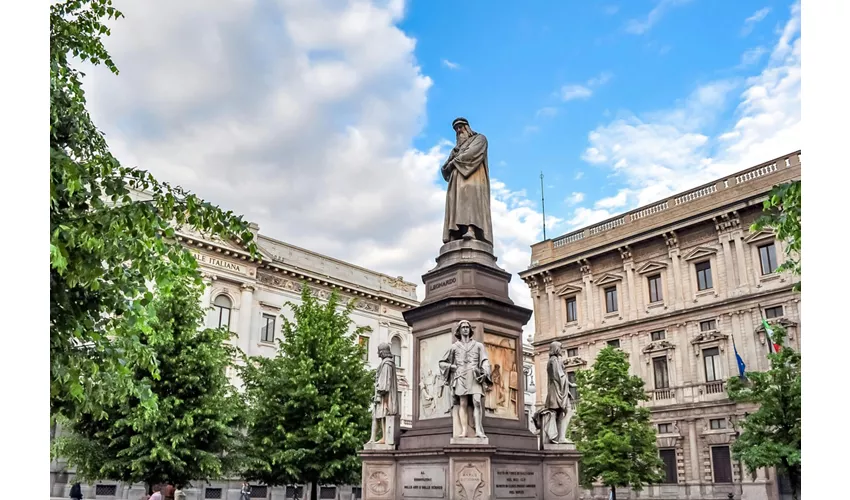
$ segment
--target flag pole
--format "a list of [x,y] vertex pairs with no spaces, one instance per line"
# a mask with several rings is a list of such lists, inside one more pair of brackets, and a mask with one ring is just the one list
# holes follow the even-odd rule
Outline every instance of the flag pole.
[[540,174],[541,188],[541,203],[542,207],[543,227],[543,238],[545,242],[546,238],[546,230],[545,207],[544,186],[544,182],[543,180],[544,176],[542,170]]

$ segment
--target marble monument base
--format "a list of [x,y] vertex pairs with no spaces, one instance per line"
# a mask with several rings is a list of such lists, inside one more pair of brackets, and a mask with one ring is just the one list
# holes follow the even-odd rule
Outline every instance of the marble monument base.
[[566,442],[564,443],[542,443],[543,450],[564,451],[576,450],[575,444],[571,442]]
[[487,446],[452,445],[444,448],[413,451],[400,450],[392,451],[365,450],[361,452],[362,464],[362,500],[410,499],[479,500],[514,499],[541,500],[578,500],[580,491],[578,484],[578,453],[571,450],[513,451]]
[[462,445],[485,446],[489,445],[489,438],[485,437],[453,437],[449,440],[451,445]]

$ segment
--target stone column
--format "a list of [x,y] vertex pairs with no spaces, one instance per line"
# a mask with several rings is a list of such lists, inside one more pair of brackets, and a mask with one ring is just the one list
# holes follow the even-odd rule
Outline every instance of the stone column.
[[584,287],[587,311],[585,316],[586,322],[586,328],[590,329],[594,327],[595,323],[594,298],[594,288],[592,282],[592,273],[590,265],[586,259],[581,262],[581,270]]
[[697,436],[696,423],[696,419],[687,419],[688,429],[688,434],[691,468],[689,482],[695,483],[699,483],[702,481],[701,474],[701,461],[699,457],[698,441]]
[[673,275],[673,288],[671,292],[672,305],[675,310],[679,310],[683,308],[684,296],[684,284],[682,279],[681,266],[681,260],[679,252],[678,240],[674,232],[664,234],[665,239],[668,247],[668,255],[671,263],[670,267]]
[[720,241],[722,249],[726,271],[727,283],[726,290],[732,290],[740,287],[740,277],[736,276],[738,274],[733,264],[729,235],[726,233],[720,235]]
[[239,339],[239,345],[245,354],[249,354],[251,335],[251,329],[253,313],[253,297],[254,287],[243,283],[242,287],[239,316],[239,324],[237,332]]
[[628,306],[626,310],[625,316],[627,320],[633,320],[638,318],[638,310],[637,289],[635,285],[635,273],[633,257],[629,247],[620,248],[621,255],[623,262],[624,270],[626,274],[626,284],[629,292],[623,295],[629,300],[624,306]]
[[746,244],[744,241],[744,235],[742,230],[739,229],[732,232],[730,237],[734,238],[736,255],[738,262],[737,271],[738,269],[739,283],[739,287],[749,292],[749,285],[750,285],[745,256],[745,248]]
[[558,319],[556,299],[553,286],[553,280],[551,274],[544,273],[543,280],[545,287],[545,291],[548,302],[548,308],[549,322],[552,327],[552,331],[551,335],[553,338],[559,335],[563,327],[559,322]]

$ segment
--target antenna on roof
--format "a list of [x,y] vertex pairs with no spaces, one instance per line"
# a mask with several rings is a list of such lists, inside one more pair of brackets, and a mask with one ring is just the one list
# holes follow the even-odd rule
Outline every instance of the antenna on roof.
[[546,238],[546,230],[545,207],[545,199],[543,190],[544,188],[543,180],[544,176],[541,170],[540,178],[541,182],[541,203],[542,207],[543,225],[543,238],[545,242]]

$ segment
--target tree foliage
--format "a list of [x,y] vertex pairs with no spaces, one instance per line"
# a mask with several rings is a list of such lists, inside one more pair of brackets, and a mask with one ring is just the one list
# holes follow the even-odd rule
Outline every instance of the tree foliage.
[[[180,488],[191,481],[218,478],[236,468],[238,454],[234,454],[242,438],[239,429],[243,424],[243,405],[225,371],[236,359],[236,351],[229,342],[231,333],[223,329],[201,329],[205,313],[200,306],[201,290],[187,277],[160,286],[152,305],[153,316],[148,323],[153,333],[138,332],[140,343],[157,353],[159,377],[154,378],[145,367],[137,367],[133,373],[134,378],[150,387],[158,402],[157,412],[150,416],[141,405],[137,396],[102,407],[96,414],[83,412],[66,421],[67,427],[55,446],[58,454],[66,458],[82,477],[89,480],[106,479],[132,483],[143,482],[147,485],[170,481]],[[106,418],[100,418],[99,412],[106,412]]]
[[629,486],[638,492],[647,484],[661,481],[663,464],[658,455],[655,432],[650,422],[650,410],[638,404],[648,399],[644,389],[644,382],[640,377],[629,375],[629,365],[626,354],[618,349],[608,346],[601,350],[592,368],[577,372],[577,384],[581,400],[570,423],[570,435],[578,450],[582,453],[580,481],[585,488],[592,488],[594,482],[598,480],[616,492],[616,487]]
[[801,477],[801,354],[785,345],[786,333],[780,325],[773,325],[776,342],[781,346],[779,352],[768,354],[770,369],[764,372],[748,372],[746,381],[733,376],[727,384],[730,399],[737,402],[758,404],[758,409],[747,415],[740,423],[740,435],[732,447],[733,457],[743,462],[753,476],[758,468],[774,467],[788,476],[796,499],[800,491]]
[[300,305],[287,303],[294,313],[292,322],[283,315],[282,337],[276,356],[271,358],[259,357],[250,358],[243,367],[241,373],[250,410],[250,417],[247,435],[247,478],[261,481],[267,485],[312,484],[314,497],[317,484],[355,484],[359,481],[360,463],[357,453],[368,439],[371,421],[370,407],[373,389],[373,374],[366,364],[363,347],[355,340],[367,328],[354,326],[350,316],[354,306],[353,302],[341,308],[335,291],[324,305],[303,284]]
[[[801,180],[774,186],[763,205],[763,215],[752,224],[751,231],[755,232],[769,227],[775,231],[777,239],[784,242],[786,246],[786,260],[777,270],[778,272],[789,271],[799,276],[801,275]],[[801,290],[800,282],[794,286],[797,291]]]
[[[51,413],[69,416],[79,410],[98,417],[97,409],[133,395],[151,410],[156,402],[146,384],[148,379],[136,376],[137,367],[148,371],[156,378],[158,360],[155,351],[140,341],[140,332],[152,337],[158,333],[149,326],[150,284],[160,285],[175,278],[198,275],[196,261],[173,239],[174,227],[187,226],[225,238],[237,238],[255,252],[250,231],[241,218],[208,203],[181,188],[161,182],[145,171],[121,165],[109,152],[105,138],[90,119],[81,82],[82,74],[71,62],[106,65],[114,74],[118,72],[102,41],[111,32],[105,23],[123,17],[110,0],[67,0],[50,6],[50,305]],[[133,200],[133,192],[148,192],[146,201]]]

